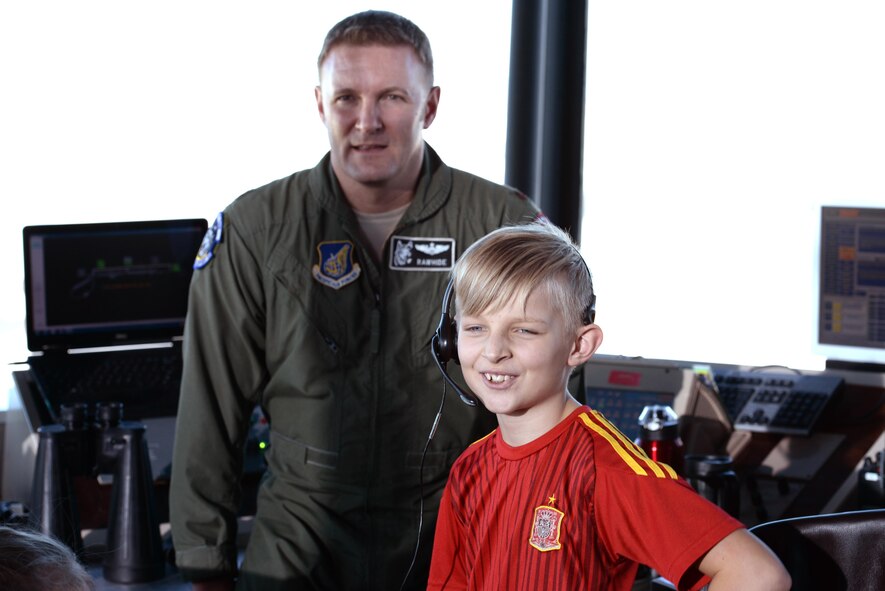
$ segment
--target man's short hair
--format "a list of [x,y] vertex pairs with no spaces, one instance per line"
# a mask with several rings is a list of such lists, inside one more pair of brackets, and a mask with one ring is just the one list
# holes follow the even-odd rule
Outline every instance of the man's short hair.
[[525,225],[504,227],[493,231],[470,246],[456,263],[453,274],[456,308],[460,313],[471,315],[498,310],[514,301],[526,302],[531,294],[538,288],[546,289],[555,310],[564,320],[569,330],[577,330],[584,322],[584,315],[593,297],[592,277],[585,262],[569,234],[548,221],[538,221]]
[[393,46],[407,45],[413,48],[428,74],[431,86],[433,82],[433,59],[429,40],[423,31],[409,19],[388,11],[369,10],[349,16],[332,27],[326,37],[317,61],[317,65],[320,71],[324,62],[333,48],[340,45],[368,46],[372,45]]

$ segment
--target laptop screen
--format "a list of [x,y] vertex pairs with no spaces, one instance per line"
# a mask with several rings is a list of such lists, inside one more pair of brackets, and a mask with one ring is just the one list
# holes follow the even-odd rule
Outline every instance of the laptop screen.
[[182,335],[193,262],[207,228],[207,220],[199,219],[81,224],[28,226],[23,229],[28,349],[32,351],[149,343],[169,340]]

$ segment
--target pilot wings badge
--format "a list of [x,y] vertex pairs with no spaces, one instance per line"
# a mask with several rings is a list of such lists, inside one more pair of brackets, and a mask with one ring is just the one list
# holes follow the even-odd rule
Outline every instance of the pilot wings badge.
[[429,244],[419,244],[415,245],[416,250],[428,255],[432,256],[448,251],[450,247],[448,244],[438,244],[434,242],[430,242]]
[[317,248],[319,263],[312,267],[312,275],[319,282],[336,290],[356,280],[361,272],[360,264],[353,262],[353,243],[349,241],[329,241],[318,244]]

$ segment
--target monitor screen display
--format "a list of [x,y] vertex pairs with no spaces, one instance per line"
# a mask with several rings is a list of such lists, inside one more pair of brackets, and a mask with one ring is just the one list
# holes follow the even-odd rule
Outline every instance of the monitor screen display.
[[861,208],[824,206],[821,215],[820,266],[818,320],[819,331],[818,342],[822,345],[836,345],[872,349],[885,349],[885,208]]
[[169,339],[182,335],[193,262],[207,225],[203,219],[182,219],[139,222],[30,226],[24,228],[26,308],[29,350],[37,351],[53,348],[71,349],[81,347],[142,343]]

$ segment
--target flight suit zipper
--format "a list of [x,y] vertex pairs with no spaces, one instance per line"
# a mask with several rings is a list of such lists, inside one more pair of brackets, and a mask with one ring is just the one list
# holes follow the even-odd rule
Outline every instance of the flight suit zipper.
[[370,320],[370,352],[377,355],[380,351],[381,329],[381,298],[380,293],[376,291],[374,294],[375,298],[375,305],[371,313]]

